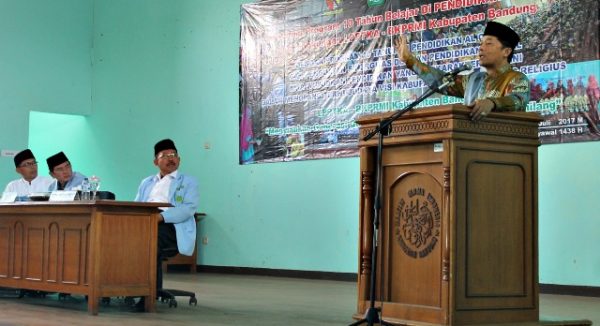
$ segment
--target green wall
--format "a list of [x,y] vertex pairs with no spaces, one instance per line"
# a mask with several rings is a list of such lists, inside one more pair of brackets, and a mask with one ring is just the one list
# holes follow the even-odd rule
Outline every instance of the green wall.
[[201,237],[208,237],[208,244],[201,247],[200,264],[341,272],[355,272],[357,267],[357,219],[358,159],[350,159],[242,166],[238,165],[238,99],[237,95],[239,36],[239,3],[230,2],[168,1],[95,1],[94,29],[93,114],[86,119],[92,131],[94,144],[88,154],[98,159],[80,165],[83,171],[95,171],[103,180],[103,188],[115,191],[119,199],[133,199],[140,179],[157,171],[152,164],[152,146],[157,140],[167,137],[174,139],[182,156],[181,171],[196,175],[200,181],[201,195],[200,209],[209,215],[201,224]]
[[[63,147],[80,172],[100,175],[103,181],[102,188],[114,191],[119,199],[133,200],[138,183],[143,177],[156,172],[152,164],[152,146],[159,138],[170,137],[175,140],[182,156],[181,170],[199,177],[201,191],[200,209],[209,215],[201,222],[200,237],[208,237],[209,243],[200,247],[199,264],[211,265],[342,272],[357,272],[358,204],[358,162],[357,158],[238,166],[238,92],[239,1],[98,1],[93,4],[93,36],[91,84],[91,115],[83,117],[37,113],[31,115],[30,145],[51,152],[55,151],[51,136],[64,135]],[[540,148],[539,180],[540,188],[540,279],[541,283],[600,286],[600,256],[594,246],[600,221],[596,189],[599,142],[544,146]],[[68,132],[43,127],[66,124],[70,122],[77,135],[68,139]],[[28,124],[15,121],[15,130],[26,128]],[[34,80],[38,72],[32,71],[29,76]],[[20,19],[28,19],[27,13],[22,13]]]
[[[2,47],[0,54],[0,149],[19,151],[28,146],[28,126],[29,112],[33,110],[48,112],[87,114],[91,112],[91,66],[93,11],[93,0],[55,0],[51,1],[29,0],[12,1],[8,0],[0,0],[0,43]],[[7,182],[18,177],[14,169],[12,157],[0,157],[0,183],[2,189]],[[38,161],[46,157],[37,154]],[[56,142],[63,141],[56,138]]]
[[[35,150],[36,159],[39,161],[38,170],[38,175],[49,175],[49,171],[45,159],[46,158],[58,152],[63,151],[69,159],[72,165],[74,170],[89,176],[95,173],[92,167],[90,156],[95,150],[90,149],[91,143],[91,129],[88,123],[88,119],[82,115],[72,115],[31,111],[29,121],[29,130],[31,130],[29,146]],[[60,126],[60,128],[48,128],[49,123],[54,126]],[[57,142],[56,139],[65,139],[68,141],[63,141]]]
[[540,282],[551,284],[600,286],[600,254],[597,247],[600,230],[600,192],[599,188],[600,174],[600,142],[595,142],[549,145],[545,145],[540,148],[539,155],[539,246]]

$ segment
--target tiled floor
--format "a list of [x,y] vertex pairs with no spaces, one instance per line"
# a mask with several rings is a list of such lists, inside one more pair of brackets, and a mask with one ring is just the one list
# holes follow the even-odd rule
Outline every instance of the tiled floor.
[[[152,325],[287,325],[347,325],[353,321],[351,317],[355,311],[356,301],[356,283],[347,282],[236,275],[170,273],[165,276],[165,286],[196,291],[198,300],[198,306],[189,306],[186,299],[178,299],[178,308],[170,308],[164,303],[157,303],[157,313],[135,313],[120,299],[112,299],[110,306],[101,306],[99,316],[88,316],[85,298],[74,296],[60,302],[55,294],[45,298],[22,298],[0,297],[0,326],[17,325],[109,325],[117,326]],[[600,325],[600,298],[595,298],[549,295],[540,295],[541,316],[592,320],[596,325]]]

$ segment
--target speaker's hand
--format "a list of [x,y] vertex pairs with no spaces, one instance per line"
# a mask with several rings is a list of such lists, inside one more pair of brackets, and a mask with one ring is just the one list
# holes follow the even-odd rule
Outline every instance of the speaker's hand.
[[475,100],[474,104],[471,106],[471,111],[470,116],[472,121],[479,121],[485,117],[494,109],[495,105],[493,101],[489,99],[478,99],[480,100]]
[[408,46],[407,38],[404,34],[396,39],[394,46],[395,46],[396,52],[401,61],[406,62],[412,55]]

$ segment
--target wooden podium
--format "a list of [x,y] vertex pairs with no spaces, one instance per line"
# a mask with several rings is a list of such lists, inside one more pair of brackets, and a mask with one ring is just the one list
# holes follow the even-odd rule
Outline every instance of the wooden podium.
[[[407,113],[393,124],[390,135],[385,138],[383,153],[382,205],[379,238],[380,243],[376,276],[376,305],[382,308],[382,319],[402,325],[453,325],[537,322],[539,312],[538,298],[537,171],[538,124],[541,120],[536,113],[492,113],[480,122],[472,122],[469,117],[469,109],[459,105],[420,109]],[[368,307],[371,267],[373,200],[375,189],[377,136],[366,142],[361,139],[376,127],[379,121],[392,113],[360,117],[360,157],[361,179],[358,296],[356,318],[361,318]]]

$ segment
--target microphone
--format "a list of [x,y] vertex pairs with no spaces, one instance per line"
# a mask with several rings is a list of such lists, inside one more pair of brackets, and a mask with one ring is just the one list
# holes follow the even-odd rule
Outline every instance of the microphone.
[[472,68],[473,67],[469,64],[465,64],[445,74],[445,76],[451,76],[453,77],[457,75],[461,72],[471,70]]
[[[434,83],[433,88],[438,92],[443,89],[454,84],[454,80],[457,75],[461,72],[471,70],[472,68],[473,67],[469,64],[465,64],[451,71],[446,73],[442,76],[441,80]],[[442,83],[441,85],[438,83]]]

